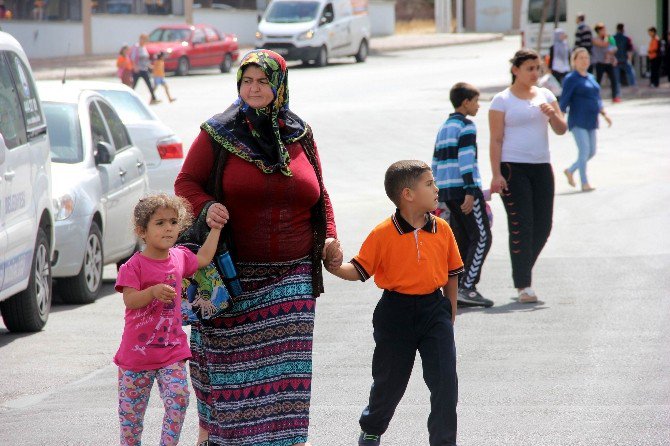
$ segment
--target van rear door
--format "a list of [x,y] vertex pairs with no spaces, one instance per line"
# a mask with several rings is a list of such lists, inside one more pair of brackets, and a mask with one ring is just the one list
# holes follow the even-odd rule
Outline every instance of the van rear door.
[[[7,290],[15,285],[27,283],[32,262],[37,224],[35,213],[36,205],[33,198],[33,172],[37,172],[37,168],[31,164],[31,147],[29,143],[26,125],[36,119],[42,122],[42,117],[32,81],[25,66],[17,54],[11,51],[5,51],[0,57],[0,94],[1,130],[7,148],[3,176],[4,187],[3,212],[4,230],[6,234],[6,246],[3,264],[4,268],[3,289]],[[46,142],[46,132],[42,136]]]

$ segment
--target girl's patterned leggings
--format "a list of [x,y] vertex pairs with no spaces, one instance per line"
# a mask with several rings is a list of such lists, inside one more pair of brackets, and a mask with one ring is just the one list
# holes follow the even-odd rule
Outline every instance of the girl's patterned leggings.
[[119,396],[120,446],[141,445],[141,438],[143,427],[143,421],[154,380],[157,380],[161,398],[165,407],[160,444],[162,446],[177,445],[189,400],[189,392],[185,361],[181,361],[159,369],[137,372],[118,368]]

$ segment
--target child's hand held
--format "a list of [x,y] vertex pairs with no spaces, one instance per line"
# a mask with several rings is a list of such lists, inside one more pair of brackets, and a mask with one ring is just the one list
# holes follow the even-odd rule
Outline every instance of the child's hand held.
[[172,303],[176,296],[176,292],[174,288],[166,284],[158,284],[151,287],[151,293],[153,298],[160,301],[164,303]]

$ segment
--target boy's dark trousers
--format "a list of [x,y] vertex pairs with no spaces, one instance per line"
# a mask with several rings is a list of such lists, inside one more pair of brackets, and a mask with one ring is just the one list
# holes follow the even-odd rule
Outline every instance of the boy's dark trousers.
[[461,209],[464,200],[448,200],[446,204],[450,211],[450,222],[464,265],[464,271],[459,284],[460,288],[473,289],[479,281],[484,261],[490,249],[492,240],[489,220],[487,214],[483,197],[481,193],[475,195],[473,209],[469,214],[465,214]]
[[451,320],[451,302],[438,290],[428,295],[406,295],[385,290],[374,312],[373,319],[375,346],[372,364],[373,384],[370,393],[369,403],[362,413],[359,422],[363,432],[375,435],[383,435],[387,429],[395,410],[403,395],[411,374],[417,349],[421,355],[424,379],[431,393],[431,412],[428,419],[429,441],[430,446],[456,446],[457,416],[456,411],[458,386],[456,370],[456,356],[453,327]]

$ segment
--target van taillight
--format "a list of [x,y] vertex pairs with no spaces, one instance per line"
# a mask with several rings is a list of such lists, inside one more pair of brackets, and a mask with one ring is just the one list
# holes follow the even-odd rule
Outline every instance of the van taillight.
[[157,144],[157,148],[159,155],[161,159],[172,159],[183,158],[183,148],[181,140],[176,137],[171,137],[160,140]]

